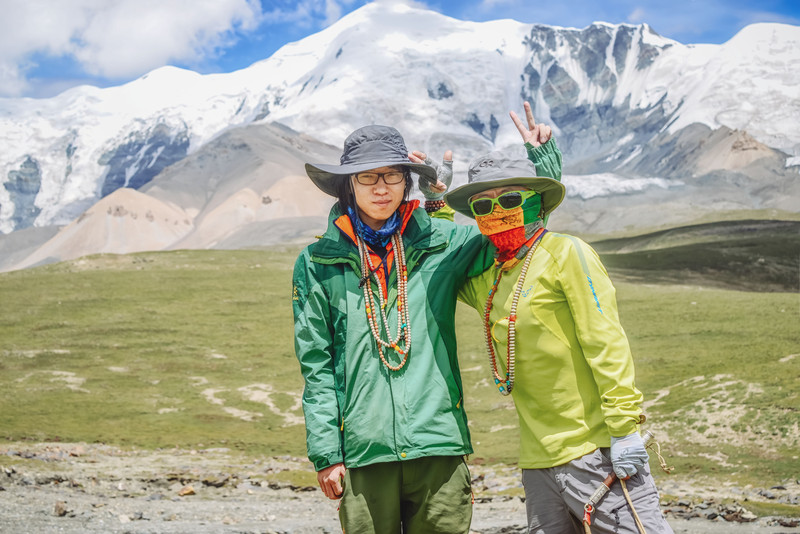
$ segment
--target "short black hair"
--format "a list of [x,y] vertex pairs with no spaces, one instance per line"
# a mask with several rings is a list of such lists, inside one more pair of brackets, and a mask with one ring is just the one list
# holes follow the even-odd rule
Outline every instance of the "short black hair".
[[[337,195],[339,207],[344,214],[348,213],[348,208],[352,207],[357,212],[357,206],[354,205],[355,200],[351,180],[351,175],[341,175],[336,179],[335,188]],[[413,188],[413,181],[410,170],[404,166],[403,171],[405,179],[405,186],[403,202],[408,202],[411,192]]]

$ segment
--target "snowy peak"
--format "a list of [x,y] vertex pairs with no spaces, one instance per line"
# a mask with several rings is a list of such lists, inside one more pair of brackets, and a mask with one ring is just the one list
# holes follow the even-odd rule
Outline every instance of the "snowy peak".
[[724,48],[744,54],[760,55],[765,53],[783,55],[787,53],[796,53],[800,44],[800,37],[797,26],[778,23],[754,23],[743,28],[733,37],[723,45]]
[[399,2],[373,2],[351,13],[319,33],[283,47],[271,57],[229,74],[202,75],[173,67],[160,68],[130,83],[106,89],[79,86],[51,99],[0,99],[0,232],[69,222],[103,197],[123,187],[137,189],[155,180],[164,170],[230,130],[251,124],[277,122],[337,147],[352,130],[369,123],[392,124],[404,134],[408,146],[435,155],[454,148],[461,166],[480,153],[519,145],[519,135],[508,117],[508,110],[522,111],[522,101],[531,101],[537,120],[554,126],[567,168],[582,173],[614,172],[647,178],[682,179],[686,176],[663,175],[649,155],[654,148],[665,149],[691,125],[747,131],[758,143],[800,156],[800,27],[762,23],[745,28],[725,45],[684,45],[658,35],[647,25],[595,23],[583,29],[561,28],[503,20],[482,23],[464,22]]
[[612,25],[596,23],[581,30],[559,30],[543,25],[534,26],[524,42],[531,52],[526,71],[525,97],[532,97],[541,92],[543,103],[552,110],[550,116],[555,122],[570,111],[565,108],[576,105],[614,102],[618,105],[631,100],[648,108],[653,99],[643,95],[637,82],[665,50],[679,44],[657,35],[648,26]]

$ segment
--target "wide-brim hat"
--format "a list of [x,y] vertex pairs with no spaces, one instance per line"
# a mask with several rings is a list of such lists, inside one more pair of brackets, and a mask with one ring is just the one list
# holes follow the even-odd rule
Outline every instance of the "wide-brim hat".
[[565,196],[565,187],[561,182],[549,177],[536,176],[536,170],[534,164],[528,159],[511,159],[499,152],[493,152],[473,160],[468,169],[468,183],[447,193],[444,198],[447,204],[456,211],[470,218],[475,218],[469,206],[469,199],[478,193],[490,189],[513,185],[517,185],[527,187],[541,195],[543,215],[547,215],[557,207],[563,200]]
[[400,165],[407,167],[410,171],[423,176],[435,183],[437,178],[435,169],[429,165],[412,163],[408,158],[408,152],[402,136],[395,128],[377,125],[369,125],[355,131],[346,138],[342,155],[340,159],[340,165],[318,164],[305,163],[305,168],[308,175],[316,186],[329,195],[337,197],[336,186],[339,180],[352,174],[382,167]]

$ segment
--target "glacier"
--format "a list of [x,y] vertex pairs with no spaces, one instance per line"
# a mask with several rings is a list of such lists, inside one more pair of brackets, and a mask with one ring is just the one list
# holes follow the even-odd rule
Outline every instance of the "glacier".
[[141,188],[169,167],[229,130],[261,122],[277,122],[337,147],[351,130],[369,123],[391,124],[403,132],[410,149],[422,149],[435,156],[448,148],[456,151],[458,182],[469,159],[489,150],[518,147],[520,137],[508,117],[508,110],[522,111],[522,101],[531,101],[537,120],[552,125],[572,178],[571,193],[586,198],[641,189],[679,187],[696,172],[676,164],[658,165],[688,131],[696,143],[705,142],[697,126],[746,132],[755,140],[795,161],[800,155],[800,29],[786,24],[753,24],[722,45],[687,45],[659,36],[647,25],[596,23],[580,30],[505,20],[478,23],[462,21],[406,5],[372,3],[352,12],[321,32],[285,46],[270,57],[235,72],[204,75],[171,66],[157,69],[127,84],[103,89],[81,85],[50,99],[0,99],[0,232],[7,233],[28,227],[66,224],[100,199],[122,187]]

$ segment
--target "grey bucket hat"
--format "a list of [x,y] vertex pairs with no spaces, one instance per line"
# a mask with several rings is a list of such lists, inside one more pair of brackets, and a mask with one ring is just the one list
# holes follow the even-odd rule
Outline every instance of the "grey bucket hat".
[[447,204],[456,211],[471,218],[475,218],[469,206],[469,199],[476,194],[489,189],[513,185],[525,186],[541,194],[544,215],[550,214],[562,201],[565,195],[565,188],[563,184],[553,178],[545,177],[537,177],[535,166],[529,159],[511,159],[499,152],[492,152],[471,161],[468,171],[468,183],[447,193],[444,198]]
[[340,159],[340,165],[316,164],[305,163],[305,168],[308,175],[317,187],[329,195],[337,197],[336,184],[339,178],[346,177],[352,174],[386,166],[402,165],[408,168],[413,172],[422,175],[436,183],[436,170],[429,165],[412,163],[408,158],[408,151],[401,135],[395,128],[377,125],[369,125],[356,130],[347,137],[344,143],[344,150]]

